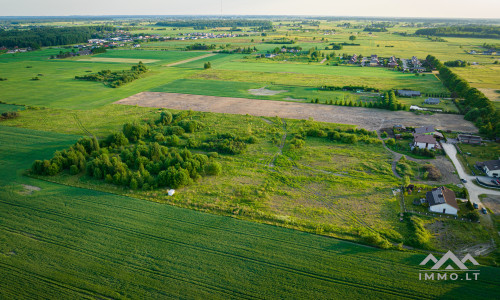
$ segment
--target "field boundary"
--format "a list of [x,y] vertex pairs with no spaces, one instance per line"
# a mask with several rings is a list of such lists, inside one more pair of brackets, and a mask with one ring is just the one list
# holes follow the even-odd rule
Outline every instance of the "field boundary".
[[217,54],[211,53],[204,55],[188,59],[172,63],[163,66],[170,67],[171,67],[179,65],[190,62],[202,59],[216,55]]

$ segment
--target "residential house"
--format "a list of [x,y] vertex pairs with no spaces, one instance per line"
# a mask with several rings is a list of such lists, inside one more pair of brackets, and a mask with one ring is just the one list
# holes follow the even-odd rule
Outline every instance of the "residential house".
[[432,135],[434,134],[436,130],[435,129],[433,126],[422,126],[424,127],[415,128],[415,134]]
[[413,147],[417,147],[421,149],[426,149],[431,150],[437,148],[438,143],[437,142],[433,135],[418,134],[414,134]]
[[379,64],[379,60],[377,55],[371,55],[370,62],[370,64],[368,65],[373,66],[378,66]]
[[351,57],[350,62],[351,64],[355,64],[357,62],[358,58],[359,57],[355,54]]
[[421,96],[421,93],[419,91],[407,90],[398,90],[397,92],[399,96],[408,97],[414,97]]
[[393,55],[390,59],[388,64],[386,65],[389,67],[394,68],[398,66],[398,64],[395,57]]
[[432,98],[431,97],[427,98],[424,102],[425,104],[436,105],[440,103],[440,99],[438,98]]
[[459,134],[458,137],[457,136],[459,142],[469,144],[473,144],[480,145],[482,141],[481,137],[479,136],[469,135],[463,134]]
[[477,166],[483,169],[487,176],[492,177],[500,177],[500,159],[498,160],[493,160],[489,161],[479,162],[476,164]]
[[426,201],[429,205],[429,211],[437,213],[440,213],[452,215],[457,215],[459,208],[456,199],[455,193],[451,190],[443,186],[443,187],[434,188],[430,191],[426,193]]

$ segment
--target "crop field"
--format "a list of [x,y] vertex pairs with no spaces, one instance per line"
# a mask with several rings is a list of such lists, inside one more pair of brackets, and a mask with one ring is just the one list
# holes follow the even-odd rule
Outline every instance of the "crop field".
[[75,61],[88,62],[102,62],[115,63],[113,62],[120,63],[129,63],[136,64],[140,62],[147,64],[156,62],[159,60],[148,59],[134,58],[136,59],[126,58],[122,58],[102,57],[93,57],[89,58],[81,58]]
[[[64,147],[74,141],[77,137],[15,128],[1,128],[0,133],[0,152],[14,154],[0,157],[2,163],[0,195],[1,216],[0,233],[0,273],[3,279],[0,284],[0,295],[4,298],[37,296],[41,297],[96,298],[215,297],[260,298],[275,297],[277,289],[285,297],[315,298],[338,297],[402,298],[411,299],[473,297],[479,293],[487,298],[494,297],[499,283],[498,268],[480,266],[481,274],[478,281],[452,281],[442,282],[418,280],[418,264],[426,255],[392,251],[386,251],[287,229],[248,222],[226,217],[211,215],[137,199],[46,182],[21,176],[21,171],[29,166],[31,161],[49,155],[50,151]],[[47,141],[43,152],[39,151],[40,140]]]

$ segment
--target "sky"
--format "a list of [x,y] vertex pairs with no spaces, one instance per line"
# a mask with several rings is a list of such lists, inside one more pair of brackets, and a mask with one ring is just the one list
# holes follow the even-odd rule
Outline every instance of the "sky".
[[[500,0],[419,0],[415,1],[405,0],[358,0],[352,1],[338,0],[222,0],[222,15],[310,15],[333,16],[368,16],[401,17],[461,18],[500,18]],[[82,0],[0,0],[0,16],[55,16],[78,15],[221,15],[221,0]]]

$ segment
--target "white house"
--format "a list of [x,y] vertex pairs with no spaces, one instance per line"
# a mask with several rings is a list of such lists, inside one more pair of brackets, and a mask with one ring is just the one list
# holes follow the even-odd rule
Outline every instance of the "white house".
[[440,188],[435,188],[430,191],[426,193],[426,200],[429,205],[429,211],[433,212],[453,215],[457,215],[459,208],[456,200],[455,193],[449,189],[445,187],[438,187]]
[[500,177],[500,160],[492,160],[490,161],[485,161],[477,164],[481,166],[482,166],[483,169],[487,176],[492,177]]
[[426,148],[430,150],[436,148],[437,146],[437,142],[433,135],[428,135],[420,134],[416,134],[415,133],[414,138],[413,146],[421,149],[425,149]]

